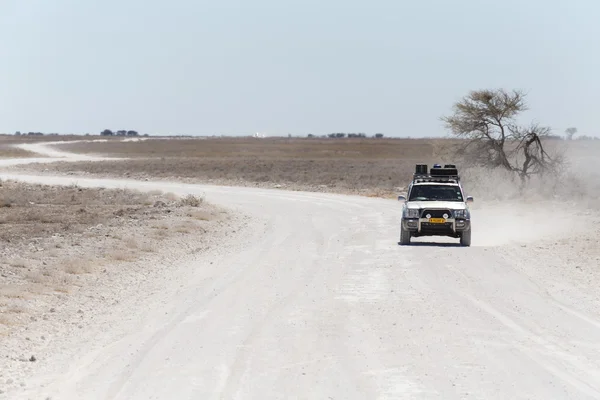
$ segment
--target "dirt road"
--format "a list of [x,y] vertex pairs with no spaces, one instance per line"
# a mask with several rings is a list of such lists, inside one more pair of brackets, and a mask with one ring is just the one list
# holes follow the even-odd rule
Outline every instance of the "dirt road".
[[[600,277],[596,270],[599,254],[593,252],[598,234],[597,225],[582,223],[586,210],[575,210],[567,216],[559,205],[519,205],[475,204],[472,248],[456,247],[457,240],[422,238],[411,247],[398,246],[399,203],[388,200],[326,194],[180,184],[1,174],[0,177],[50,184],[136,188],[206,195],[207,200],[253,216],[255,232],[224,243],[221,251],[188,268],[182,276],[165,276],[143,303],[115,311],[109,324],[93,324],[53,345],[53,358],[40,365],[19,398],[64,400],[71,399],[553,399],[600,399],[600,300],[596,290]],[[122,299],[110,299],[126,302],[137,294],[124,291]],[[541,218],[554,215],[554,223]]]

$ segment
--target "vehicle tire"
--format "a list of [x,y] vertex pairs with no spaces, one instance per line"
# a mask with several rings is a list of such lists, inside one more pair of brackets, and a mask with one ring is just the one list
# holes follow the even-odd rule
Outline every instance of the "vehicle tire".
[[401,226],[400,228],[401,232],[400,237],[400,244],[403,245],[409,245],[410,243],[411,235],[410,231],[403,229],[402,224],[401,222]]
[[469,247],[471,244],[471,228],[470,228],[467,230],[462,232],[460,239],[460,242],[461,246]]

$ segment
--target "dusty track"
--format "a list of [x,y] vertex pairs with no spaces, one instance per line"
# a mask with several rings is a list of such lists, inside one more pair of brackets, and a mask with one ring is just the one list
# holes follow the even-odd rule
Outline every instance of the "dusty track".
[[[33,182],[131,188],[201,194],[209,201],[253,215],[256,232],[223,245],[222,250],[181,270],[186,272],[154,283],[159,290],[145,297],[144,302],[116,309],[109,325],[98,323],[56,345],[52,359],[42,363],[21,398],[84,399],[392,399],[484,399],[585,399],[600,398],[600,303],[596,294],[600,278],[594,271],[581,272],[573,267],[598,262],[593,254],[584,259],[571,248],[581,242],[560,241],[568,235],[597,238],[595,225],[582,225],[580,220],[558,218],[558,226],[540,219],[540,214],[562,215],[552,205],[506,206],[476,204],[474,211],[473,248],[456,247],[454,240],[424,238],[412,247],[397,246],[399,204],[389,200],[337,195],[163,183],[0,174],[1,179],[12,178]],[[136,294],[123,293],[123,302]]]

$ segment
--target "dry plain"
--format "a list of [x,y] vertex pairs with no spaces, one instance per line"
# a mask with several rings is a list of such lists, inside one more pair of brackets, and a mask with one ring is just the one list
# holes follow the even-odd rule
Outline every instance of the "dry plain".
[[[590,398],[600,397],[600,301],[596,288],[600,283],[598,238],[598,158],[595,143],[568,143],[570,169],[560,178],[533,182],[531,191],[519,192],[505,175],[466,169],[465,186],[476,198],[473,210],[475,232],[472,247],[464,250],[451,241],[423,239],[408,247],[397,246],[398,203],[390,199],[406,184],[416,162],[435,162],[445,154],[439,140],[350,140],[230,139],[78,143],[56,146],[71,153],[130,159],[87,162],[72,160],[7,167],[1,176],[24,182],[66,186],[68,190],[119,190],[150,215],[157,212],[146,196],[167,196],[172,202],[169,207],[182,223],[193,215],[187,208],[174,206],[189,193],[203,200],[200,211],[231,216],[228,222],[202,226],[201,232],[168,237],[156,244],[156,256],[126,265],[100,252],[108,277],[93,278],[93,284],[61,299],[64,312],[58,319],[49,309],[37,320],[5,341],[9,360],[0,369],[0,387],[10,398],[111,399],[164,398],[287,398],[291,392],[298,398]],[[118,236],[108,247],[126,246],[132,232],[122,220],[115,220],[108,234]],[[137,237],[147,239],[152,223],[140,218]],[[37,362],[28,361],[30,349],[36,349]],[[101,234],[90,234],[96,244]]]
[[420,162],[430,163],[445,155],[447,144],[454,145],[452,140],[386,139],[353,139],[253,138],[243,138],[169,139],[153,138],[149,140],[131,141],[82,142],[55,146],[78,154],[125,158],[129,160],[86,163],[55,163],[41,168],[37,165],[29,165],[23,168],[40,170],[47,169],[46,173],[66,173],[99,176],[114,176],[147,179],[151,178],[241,186],[268,187],[278,186],[286,189],[361,194],[377,196],[392,196],[398,186],[404,186],[414,170],[414,164]]
[[[454,153],[465,141],[446,138],[425,139],[387,138],[376,139],[372,138],[210,138],[143,138],[137,139],[103,138],[92,141],[84,140],[52,146],[56,148],[89,157],[105,157],[113,161],[83,162],[58,162],[50,164],[31,164],[15,167],[22,171],[33,171],[48,174],[65,174],[102,177],[119,177],[137,179],[151,179],[232,186],[238,186],[349,194],[393,198],[404,189],[411,178],[416,163],[454,163],[461,168],[463,181],[472,194],[493,200],[500,196],[513,195],[518,184],[509,175],[497,171],[491,174],[478,168],[470,168]],[[570,166],[565,172],[569,185],[584,187],[590,183],[587,175],[591,169],[579,163],[583,160],[596,163],[596,150],[600,148],[598,141],[549,141],[547,145],[552,151],[565,153]],[[533,190],[544,194],[559,192],[564,181],[551,180],[530,185]]]

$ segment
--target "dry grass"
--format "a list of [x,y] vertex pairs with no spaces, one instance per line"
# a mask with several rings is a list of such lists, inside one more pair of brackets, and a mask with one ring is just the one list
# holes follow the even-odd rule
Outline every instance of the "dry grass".
[[19,284],[21,285],[13,284],[8,284],[0,283],[0,300],[4,298],[13,299],[25,299],[29,298],[28,291],[28,285]]
[[24,306],[18,305],[13,305],[8,308],[8,312],[14,314],[20,314],[25,313],[29,310]]
[[[126,217],[141,213],[146,208],[145,204],[151,204],[155,201],[150,195],[140,192],[122,190],[88,189],[73,187],[62,188],[39,185],[28,185],[12,182],[5,182],[0,189],[0,203],[5,205],[0,208],[0,239],[5,243],[15,244],[24,240],[28,241],[32,238],[46,237],[56,234],[81,233],[89,227],[104,223],[117,217]],[[16,266],[24,266],[22,260],[17,259],[9,261]],[[57,243],[55,247],[60,248],[61,243]]]
[[[278,187],[287,189],[326,192],[352,193],[378,197],[395,197],[410,181],[416,163],[454,163],[463,171],[464,182],[480,196],[488,194],[486,171],[467,172],[466,163],[452,155],[452,151],[467,142],[454,139],[384,139],[362,138],[329,139],[313,138],[232,138],[156,139],[152,138],[144,141],[126,142],[115,140],[107,142],[63,144],[59,147],[75,152],[132,158],[125,161],[102,162],[60,163],[38,166],[21,166],[16,169],[37,170],[47,167],[51,172],[66,173],[81,173],[102,176],[122,176],[141,179],[152,178],[237,186]],[[549,141],[549,148],[567,148],[582,151],[592,147],[597,151],[598,141]],[[514,187],[514,182],[505,180],[507,186]]]
[[13,318],[9,317],[9,316],[4,314],[0,314],[0,325],[8,326],[12,326],[14,323]]
[[276,138],[259,139],[242,137],[238,138],[178,139],[153,139],[136,142],[122,142],[116,141],[92,143],[76,143],[61,145],[62,149],[84,154],[110,154],[118,157],[139,158],[231,158],[272,160],[291,159],[398,159],[431,155],[435,148],[445,139],[376,139],[364,138],[330,139]]
[[211,213],[207,211],[201,210],[197,210],[199,211],[192,211],[187,214],[188,216],[197,220],[204,221],[209,221],[213,219],[214,215]]
[[411,177],[415,163],[431,163],[432,158],[418,158],[366,160],[339,159],[303,160],[265,160],[243,159],[180,159],[140,160],[88,163],[84,162],[66,163],[56,163],[46,166],[50,171],[62,173],[74,172],[103,176],[121,176],[126,175],[132,178],[165,178],[177,180],[189,180],[215,184],[238,185],[280,185],[293,189],[311,190],[315,189],[354,190],[372,190],[393,191],[396,187],[405,185]]
[[135,255],[136,254],[132,252],[124,249],[118,249],[111,251],[107,254],[107,258],[111,260],[120,261],[130,262],[136,259]]
[[29,272],[25,274],[25,278],[29,281],[33,283],[40,284],[44,284],[50,281],[52,273],[48,271],[40,272],[41,271],[36,271],[34,272]]
[[178,233],[189,234],[197,230],[198,226],[200,222],[192,220],[185,220],[183,221],[182,221],[178,224],[174,226],[174,231]]
[[438,160],[445,146],[455,141],[440,139],[323,139],[276,138],[268,139],[240,138],[211,138],[207,139],[154,139],[137,142],[78,143],[62,145],[61,148],[80,153],[91,153],[133,158],[125,161],[84,163],[60,163],[44,166],[52,171],[63,172],[75,171],[89,174],[180,179],[208,182],[218,184],[281,185],[291,189],[343,191],[369,191],[373,194],[391,193],[397,186],[404,186],[411,176],[416,163],[431,163]]
[[12,259],[7,262],[8,264],[9,265],[14,268],[25,268],[26,266],[26,261],[20,258],[14,258],[16,259]]
[[124,240],[124,243],[125,247],[131,250],[134,250],[139,248],[140,246],[138,240],[135,238],[128,238]]
[[75,258],[70,258],[63,261],[62,266],[64,272],[68,274],[75,275],[94,273],[97,263],[92,260],[87,259]]
[[153,225],[150,227],[154,230],[151,232],[151,236],[155,239],[161,240],[169,236],[171,228],[168,224],[164,223]]
[[153,245],[147,243],[143,243],[145,244],[140,245],[139,249],[144,252],[148,253],[152,253],[156,252],[156,250]]
[[18,148],[7,145],[0,145],[0,159],[13,158],[30,158],[34,157],[39,158],[44,158],[41,155]]
[[[212,207],[200,198],[192,196],[181,198],[163,195],[159,192],[148,193],[119,189],[86,189],[75,186],[65,187],[53,187],[8,181],[0,183],[0,219],[0,252],[3,256],[0,260],[0,313],[21,316],[12,320],[10,327],[27,323],[30,314],[35,313],[34,309],[18,308],[26,302],[41,307],[60,293],[69,294],[74,289],[97,283],[102,271],[111,266],[135,261],[144,253],[156,252],[161,246],[162,239],[175,235],[193,233],[199,222],[187,215],[192,212],[201,212]],[[152,234],[151,220],[155,222],[160,232],[159,237]],[[190,224],[181,224],[185,220],[190,220]]]

